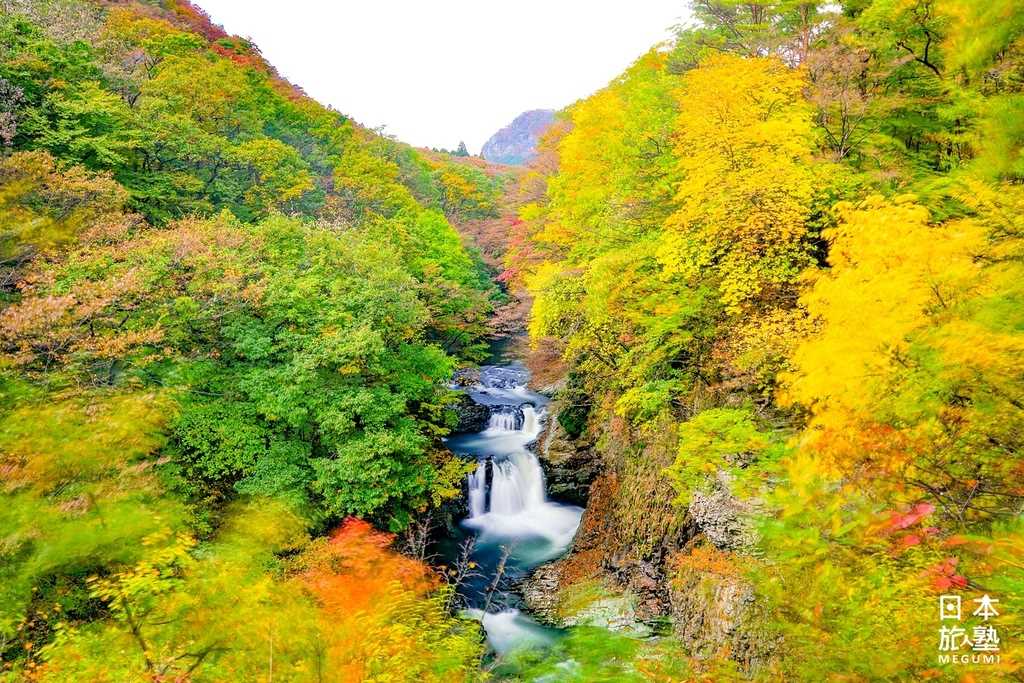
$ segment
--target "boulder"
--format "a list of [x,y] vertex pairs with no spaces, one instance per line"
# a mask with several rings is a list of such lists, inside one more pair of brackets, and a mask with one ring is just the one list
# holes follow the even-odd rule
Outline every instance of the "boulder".
[[651,634],[652,629],[641,620],[637,609],[638,598],[629,591],[614,590],[595,582],[590,582],[582,586],[583,593],[572,596],[573,587],[560,591],[564,563],[557,561],[538,568],[522,581],[519,587],[524,604],[538,621],[554,627],[592,626],[642,637]]
[[489,407],[475,402],[467,395],[463,394],[450,408],[457,414],[458,422],[454,431],[461,433],[470,433],[482,431],[487,428],[491,412]]
[[480,384],[480,369],[475,367],[470,367],[460,369],[455,372],[452,379],[452,385],[455,387],[472,387]]

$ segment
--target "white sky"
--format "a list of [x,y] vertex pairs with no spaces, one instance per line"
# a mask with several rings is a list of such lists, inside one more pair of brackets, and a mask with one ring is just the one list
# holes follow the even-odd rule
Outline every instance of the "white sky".
[[329,104],[367,126],[386,125],[385,132],[418,146],[454,148],[461,139],[476,154],[487,138],[524,110],[543,108],[559,109],[601,88],[650,47],[668,37],[670,27],[680,22],[685,12],[685,0],[370,0],[200,0],[196,2],[230,33],[251,38],[280,73],[322,103]]

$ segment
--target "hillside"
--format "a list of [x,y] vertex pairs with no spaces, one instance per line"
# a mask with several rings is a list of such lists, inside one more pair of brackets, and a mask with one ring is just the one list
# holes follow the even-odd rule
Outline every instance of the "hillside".
[[[567,366],[556,401],[557,421],[540,441],[551,489],[587,495],[587,508],[569,556],[539,569],[524,588],[528,606],[546,623],[566,627],[606,626],[642,637],[654,630],[673,642],[592,637],[583,629],[549,656],[534,659],[523,676],[555,674],[566,661],[580,662],[580,680],[634,680],[623,655],[649,680],[1015,680],[1023,669],[1020,616],[980,617],[976,606],[993,597],[1016,605],[1022,598],[1021,437],[1024,433],[1021,294],[1024,121],[1024,13],[1013,3],[869,1],[842,5],[691,3],[699,24],[643,57],[603,89],[559,114],[565,123],[542,144],[532,200],[522,206],[507,265],[534,299],[528,328],[538,356],[560,358]],[[973,606],[953,625],[938,618],[939,596]],[[982,648],[948,637],[952,627],[982,635]],[[988,643],[991,625],[1001,639],[998,658]]]
[[257,680],[271,651],[277,676],[305,678],[317,666],[354,677],[416,671],[433,680],[455,680],[475,673],[481,648],[477,625],[452,618],[438,594],[443,582],[432,570],[389,549],[392,538],[348,517],[358,516],[392,532],[458,494],[465,467],[439,443],[450,422],[448,382],[454,367],[482,357],[488,312],[502,297],[449,222],[496,213],[497,180],[374,134],[280,79],[251,43],[226,34],[188,2],[24,1],[5,3],[0,20],[0,91],[4,92],[0,162],[0,297],[0,469],[3,473],[0,558],[0,651],[6,680]]

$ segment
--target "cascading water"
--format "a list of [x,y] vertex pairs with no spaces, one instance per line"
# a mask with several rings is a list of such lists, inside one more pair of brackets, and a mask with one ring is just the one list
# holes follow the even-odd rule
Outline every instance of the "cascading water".
[[477,458],[477,466],[467,481],[469,516],[461,524],[476,535],[473,558],[482,571],[460,589],[471,612],[481,619],[492,647],[499,653],[518,647],[547,642],[551,634],[514,608],[516,597],[507,591],[495,591],[501,579],[514,580],[523,576],[539,564],[557,558],[567,551],[579,525],[583,509],[547,500],[542,466],[531,448],[543,428],[547,398],[526,389],[528,375],[521,365],[486,367],[482,369],[480,383],[466,391],[476,402],[491,408],[488,426],[482,432],[452,436],[447,443],[455,453]]
[[[542,470],[536,456],[524,447],[521,451],[511,453],[502,459],[491,461],[492,477],[488,502],[487,460],[479,460],[476,472],[469,475],[470,524],[485,517],[488,512],[498,515],[512,516],[522,513],[528,509],[543,506],[546,500]],[[499,438],[510,436],[525,440],[535,439],[540,427],[535,408],[525,404],[521,409],[521,415],[512,411],[493,412],[488,427],[480,436]]]

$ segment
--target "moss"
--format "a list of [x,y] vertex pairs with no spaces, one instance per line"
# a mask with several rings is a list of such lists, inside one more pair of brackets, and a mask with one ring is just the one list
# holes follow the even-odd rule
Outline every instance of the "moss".
[[588,607],[605,598],[615,597],[613,593],[603,581],[595,579],[591,579],[572,584],[559,593],[556,611],[558,616],[563,619],[572,618]]
[[570,437],[577,438],[582,434],[586,427],[588,413],[588,409],[584,406],[578,405],[569,405],[562,409],[558,415],[558,422]]

